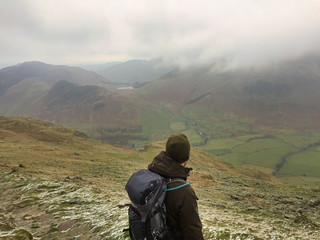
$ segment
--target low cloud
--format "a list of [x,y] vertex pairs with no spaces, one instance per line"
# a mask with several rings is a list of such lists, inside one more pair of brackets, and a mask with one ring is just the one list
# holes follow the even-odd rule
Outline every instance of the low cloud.
[[1,2],[0,11],[0,25],[1,29],[0,44],[0,65],[11,64],[33,60],[37,60],[55,64],[72,64],[88,62],[106,62],[118,60],[161,58],[168,62],[184,66],[209,64],[223,58],[231,66],[236,67],[273,62],[288,58],[293,58],[306,53],[320,53],[320,2],[316,0],[301,1],[295,0],[228,0],[224,1],[206,0],[193,1],[189,0],[164,1],[142,0],[135,1],[125,0],[112,1],[108,0],[94,0],[90,1],[64,0],[14,0]]

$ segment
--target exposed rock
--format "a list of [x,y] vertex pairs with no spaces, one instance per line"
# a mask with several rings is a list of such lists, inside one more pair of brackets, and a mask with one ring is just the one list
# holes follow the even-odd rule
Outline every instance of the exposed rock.
[[310,203],[310,205],[311,207],[315,207],[320,205],[320,199],[316,200]]
[[71,181],[71,180],[70,176],[66,176],[68,177],[65,177],[64,181],[67,182]]
[[73,178],[73,181],[83,181],[82,177],[77,176]]
[[239,196],[235,195],[230,195],[231,199],[233,199],[237,201],[240,201],[241,200]]
[[77,221],[78,220],[72,219],[74,220],[69,220],[60,224],[59,223],[58,230],[61,231],[65,231],[71,228]]
[[19,171],[19,168],[17,167],[12,167],[11,169],[11,173],[15,173]]
[[73,181],[74,182],[83,181],[82,177],[76,176],[73,178],[72,178],[69,176],[68,176],[64,178],[64,182],[68,182]]
[[285,200],[281,200],[281,203],[286,204],[288,204],[293,205],[294,203],[294,201],[290,199],[283,199]]
[[249,211],[255,211],[259,210],[259,208],[254,206],[251,206],[246,209]]
[[29,205],[30,205],[30,200],[28,199],[25,199],[21,200],[17,200],[13,202],[12,203],[15,208],[23,208]]
[[83,137],[83,138],[87,138],[88,137],[85,133],[77,131],[73,134],[76,136]]
[[304,210],[300,208],[300,209],[297,210],[297,212],[301,214],[305,212],[305,210]]

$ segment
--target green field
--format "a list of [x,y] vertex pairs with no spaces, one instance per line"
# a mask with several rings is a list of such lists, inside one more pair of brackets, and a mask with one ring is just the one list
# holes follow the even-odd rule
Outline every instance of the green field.
[[208,141],[206,145],[203,146],[203,149],[210,153],[217,155],[226,161],[236,166],[248,165],[253,166],[257,166],[274,171],[279,163],[289,154],[285,162],[279,172],[279,176],[299,176],[320,177],[320,146],[312,146],[319,141],[320,137],[319,133],[289,133],[291,134],[275,135],[268,135],[264,136],[260,135],[252,135],[223,139],[216,139]]
[[141,119],[142,133],[148,135],[157,134],[160,132],[168,130],[170,126],[170,121],[172,117],[171,114],[164,109],[156,108],[152,108],[154,109],[143,110],[141,114]]
[[[209,139],[216,139],[229,138],[235,135],[241,136],[245,134],[249,136],[251,133],[251,124],[247,122],[237,120],[234,115],[226,114],[219,112],[214,112],[204,108],[189,108],[185,107],[181,109],[181,114],[171,109],[170,106],[154,104],[149,103],[145,105],[141,112],[141,118],[140,122],[142,131],[131,133],[129,143],[134,145],[140,147],[149,141],[166,139],[169,135],[182,132],[187,135],[191,143],[195,146],[200,146],[205,148]],[[244,141],[247,139],[239,137],[239,141]],[[134,139],[138,136],[146,140]],[[209,117],[202,118],[204,115]],[[208,149],[209,152],[214,149]],[[217,148],[213,150],[216,152]],[[218,152],[222,152],[219,149]]]
[[174,131],[181,131],[186,129],[186,126],[184,122],[172,122],[170,125],[170,129],[172,129]]
[[308,151],[296,154],[289,158],[287,162],[284,166],[279,173],[283,175],[298,175],[309,176],[320,177],[320,153],[319,151],[315,151],[309,150],[311,151]]
[[277,165],[281,160],[281,157],[285,155],[287,153],[295,150],[294,148],[290,147],[282,147],[280,148],[268,149],[255,152],[251,153],[247,156],[246,163],[259,166],[268,168],[275,169]]
[[320,140],[320,133],[304,132],[295,132],[291,130],[264,129],[262,128],[256,129],[248,122],[238,120],[234,115],[229,115],[219,112],[211,112],[204,108],[192,108],[186,107],[181,110],[182,115],[173,114],[171,110],[166,106],[150,105],[143,110],[141,116],[141,127],[142,131],[133,135],[140,136],[145,140],[134,139],[129,141],[139,148],[152,140],[164,140],[172,134],[181,132],[188,136],[191,143],[194,147],[199,147],[212,154],[218,156],[228,162],[236,166],[255,166],[264,170],[269,173],[274,172],[282,161],[286,161],[281,166],[277,174],[281,177],[294,181],[291,177],[299,176],[316,177],[320,177],[320,148],[317,144]]
[[204,142],[204,141],[200,134],[195,130],[194,129],[191,129],[181,132],[186,135],[188,138],[191,144],[195,146],[200,146],[205,143]]
[[247,153],[249,154],[257,152],[264,150],[274,149],[278,149],[283,147],[287,147],[289,145],[275,138],[266,138],[264,139],[254,139],[250,141],[240,145],[236,146],[232,149],[234,153],[235,152]]
[[192,127],[198,131],[210,134],[214,139],[229,138],[235,135],[251,134],[252,128],[251,123],[245,121],[239,120],[236,116],[232,114],[228,114],[218,111],[213,111],[206,108],[200,108],[202,107],[196,108],[186,107],[182,109],[182,114],[185,118],[190,120],[193,124]]

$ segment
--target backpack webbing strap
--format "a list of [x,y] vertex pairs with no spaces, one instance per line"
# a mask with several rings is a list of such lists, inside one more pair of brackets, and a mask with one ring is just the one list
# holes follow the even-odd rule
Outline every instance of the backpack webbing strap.
[[181,182],[186,183],[186,180],[185,180],[181,178],[167,178],[166,180],[168,185],[169,184],[175,182]]
[[164,190],[165,192],[174,190],[187,186],[188,185],[192,186],[191,185],[190,183],[187,183],[183,184],[179,186],[167,189]]

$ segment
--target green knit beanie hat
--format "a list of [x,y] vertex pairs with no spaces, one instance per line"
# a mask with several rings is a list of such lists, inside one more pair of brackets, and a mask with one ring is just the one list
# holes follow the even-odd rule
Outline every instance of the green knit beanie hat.
[[177,134],[169,137],[166,143],[166,152],[170,158],[171,157],[174,160],[179,163],[182,163],[188,160],[190,155],[190,144],[188,138],[183,134]]

